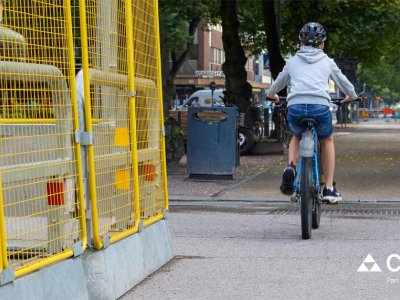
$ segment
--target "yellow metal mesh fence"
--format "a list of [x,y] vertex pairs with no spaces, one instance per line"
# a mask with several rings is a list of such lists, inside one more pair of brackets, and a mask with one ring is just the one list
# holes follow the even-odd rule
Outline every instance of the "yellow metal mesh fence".
[[87,0],[81,2],[81,13],[87,26],[82,45],[82,53],[88,53],[87,58],[83,57],[83,79],[86,78],[85,87],[91,90],[86,94],[85,103],[91,107],[86,111],[87,130],[94,133],[93,151],[89,151],[89,164],[93,162],[90,185],[94,215],[93,226],[96,247],[102,247],[102,242],[96,242],[96,236],[102,237],[109,236],[112,241],[132,230],[138,230],[139,217],[148,220],[162,217],[166,204],[165,173],[161,128],[162,124],[158,42],[156,1]]
[[[0,0],[0,255],[0,270],[15,268],[15,275],[20,276],[56,261],[73,255],[87,244],[85,205],[91,205],[94,247],[102,248],[106,236],[114,242],[140,229],[140,219],[147,225],[162,218],[167,205],[164,140],[162,133],[163,120],[162,112],[157,0],[151,0]],[[84,200],[83,173],[88,169],[90,192]],[[81,143],[86,148],[88,160],[83,162],[81,155]],[[76,75],[74,65],[78,62],[82,68]],[[76,49],[81,49],[81,56],[75,56]]]
[[161,96],[158,33],[158,18],[157,1],[153,0],[146,1],[133,1],[133,38],[134,60],[135,77],[143,79],[145,81],[139,81],[134,85],[137,92],[136,103],[137,135],[138,161],[140,196],[140,212],[141,218],[147,222],[162,215],[165,207],[166,192],[165,185],[165,161],[164,148],[162,142],[162,109]]
[[1,234],[5,239],[5,245],[1,242],[1,247],[6,250],[3,268],[12,267],[16,269],[17,274],[27,272],[31,267],[37,268],[58,258],[73,255],[73,246],[85,236],[83,220],[84,216],[80,186],[79,150],[73,140],[77,117],[71,90],[74,77],[73,68],[74,63],[72,38],[71,13],[68,1],[56,0],[20,0],[18,1],[0,1],[0,92],[0,187],[3,205],[4,223]]
[[98,207],[94,222],[98,222],[98,232],[93,234],[103,236],[107,234],[112,235],[128,229],[132,226],[134,221],[133,196],[132,155],[131,149],[132,141],[130,123],[129,91],[127,50],[125,16],[125,1],[113,0],[92,1],[86,1],[86,11],[88,60],[89,68],[87,74],[90,91],[90,111],[86,111],[86,118],[93,121],[92,130],[94,134],[94,156],[89,156],[89,160],[94,160],[94,172],[89,175],[95,177],[95,186],[91,186],[94,203],[94,207]]

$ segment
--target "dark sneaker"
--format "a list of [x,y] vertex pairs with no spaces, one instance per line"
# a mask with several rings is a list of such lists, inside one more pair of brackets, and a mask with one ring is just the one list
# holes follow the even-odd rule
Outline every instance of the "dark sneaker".
[[286,195],[292,195],[294,191],[294,181],[296,176],[296,172],[295,167],[291,164],[284,169],[284,172],[282,178],[282,182],[280,188],[281,192]]
[[333,204],[337,203],[343,199],[342,195],[337,191],[335,185],[332,192],[330,189],[324,188],[323,193],[322,202],[325,203],[329,203]]

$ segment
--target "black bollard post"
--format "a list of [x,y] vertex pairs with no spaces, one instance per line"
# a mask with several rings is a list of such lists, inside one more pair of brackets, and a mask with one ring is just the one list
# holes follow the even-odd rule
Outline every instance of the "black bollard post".
[[264,116],[264,136],[268,137],[269,136],[270,136],[269,119],[269,110],[268,108],[264,108],[263,110]]

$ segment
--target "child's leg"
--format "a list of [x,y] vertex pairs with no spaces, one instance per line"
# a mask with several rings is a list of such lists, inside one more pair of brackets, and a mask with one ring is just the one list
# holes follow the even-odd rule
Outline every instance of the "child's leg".
[[333,182],[335,165],[335,150],[334,146],[333,135],[331,135],[331,136],[321,141],[322,149],[322,158],[321,156],[322,162],[322,166],[325,179],[325,185],[328,189],[329,188],[333,186]]
[[289,166],[292,162],[294,166],[297,166],[299,159],[299,146],[300,140],[297,136],[293,136],[289,145],[288,156],[288,162]]

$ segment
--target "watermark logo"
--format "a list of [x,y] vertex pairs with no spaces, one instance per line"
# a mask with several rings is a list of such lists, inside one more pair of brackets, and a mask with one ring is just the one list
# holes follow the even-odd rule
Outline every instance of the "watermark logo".
[[382,272],[382,271],[378,265],[375,260],[370,253],[369,253],[360,266],[357,271],[358,272]]

